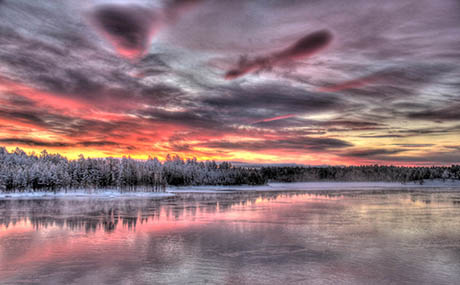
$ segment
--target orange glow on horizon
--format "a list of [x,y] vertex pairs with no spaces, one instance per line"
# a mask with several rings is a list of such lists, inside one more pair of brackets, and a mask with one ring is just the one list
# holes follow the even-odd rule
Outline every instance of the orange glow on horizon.
[[[47,92],[0,76],[0,100],[2,112],[14,115],[0,117],[0,141],[0,146],[5,146],[11,152],[18,146],[28,153],[39,153],[45,149],[50,153],[58,153],[70,159],[77,159],[81,155],[94,158],[113,157],[120,158],[124,156],[144,160],[150,157],[156,157],[164,161],[167,155],[178,155],[184,159],[195,158],[203,160],[229,161],[266,164],[290,163],[310,165],[361,165],[378,164],[404,166],[429,165],[448,165],[452,164],[426,161],[421,162],[399,159],[404,153],[395,155],[386,160],[342,156],[342,149],[303,148],[301,144],[295,144],[286,148],[278,147],[277,143],[286,141],[285,134],[252,125],[258,123],[287,119],[299,115],[294,113],[261,120],[236,128],[232,131],[220,131],[202,129],[198,132],[191,132],[188,126],[179,122],[170,122],[166,119],[160,120],[139,114],[128,112],[132,108],[147,112],[151,106],[142,107],[143,102],[136,102],[128,97],[115,102],[107,102],[103,94],[97,99],[95,104],[85,100],[78,100],[70,95]],[[359,138],[359,132],[346,134],[329,130],[325,136],[311,135],[313,139],[345,139],[352,144],[354,148],[374,149],[376,145],[371,139]],[[377,78],[369,77],[323,89],[329,92],[359,86],[373,81]],[[456,138],[452,135],[436,136],[439,143],[430,147],[431,151],[443,150],[439,145],[455,145]],[[24,105],[22,110],[16,111],[17,105],[11,102],[11,94],[16,94],[28,99],[30,103]],[[394,139],[378,139],[378,144],[393,147]],[[414,157],[423,157],[424,151],[409,150]],[[41,119],[39,115],[42,110],[48,115]],[[262,148],[251,146],[251,142]],[[194,135],[181,136],[190,133]]]

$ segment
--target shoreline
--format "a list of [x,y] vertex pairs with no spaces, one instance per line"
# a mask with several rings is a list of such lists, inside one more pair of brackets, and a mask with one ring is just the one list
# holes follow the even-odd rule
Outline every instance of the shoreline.
[[422,184],[416,183],[378,182],[313,182],[269,183],[265,185],[251,186],[247,185],[233,186],[191,186],[167,187],[165,192],[126,192],[122,193],[117,190],[96,190],[86,191],[80,190],[54,193],[52,192],[30,192],[0,193],[0,200],[11,199],[79,199],[83,198],[106,199],[146,199],[159,199],[177,196],[179,194],[227,194],[241,192],[289,192],[293,191],[304,192],[313,192],[368,191],[377,191],[381,190],[392,191],[417,190],[434,191],[438,190],[460,191],[460,180],[451,181],[431,180],[427,180]]
[[159,199],[163,198],[174,197],[175,195],[174,193],[162,192],[126,192],[122,193],[116,190],[112,191],[98,191],[88,192],[77,190],[78,191],[59,192],[55,194],[52,192],[42,192],[0,193],[0,200],[22,199],[26,199],[30,200],[35,199],[116,199],[137,198],[141,199],[150,198],[148,199],[155,198]]
[[309,182],[300,182],[282,183],[276,182],[265,185],[250,186],[246,185],[238,186],[189,186],[173,187],[167,188],[167,192],[172,193],[230,193],[238,191],[259,191],[263,192],[267,191],[317,191],[366,190],[390,190],[413,189],[417,188],[420,189],[458,189],[460,192],[460,180],[451,181],[431,180],[426,180],[424,184],[414,183],[384,182]]

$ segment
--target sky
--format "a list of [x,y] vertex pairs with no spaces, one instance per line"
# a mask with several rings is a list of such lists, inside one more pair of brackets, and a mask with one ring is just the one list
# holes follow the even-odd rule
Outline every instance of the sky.
[[130,157],[144,159],[150,156],[162,159],[168,154],[190,158],[224,160],[255,163],[294,163],[316,165],[390,164],[395,165],[448,165],[460,162],[460,2],[456,0],[391,0],[383,1],[361,0],[338,1],[334,0],[130,0],[33,1],[23,0],[0,0],[0,144],[10,150],[19,147],[29,152],[47,150],[75,159],[80,153],[88,157]]

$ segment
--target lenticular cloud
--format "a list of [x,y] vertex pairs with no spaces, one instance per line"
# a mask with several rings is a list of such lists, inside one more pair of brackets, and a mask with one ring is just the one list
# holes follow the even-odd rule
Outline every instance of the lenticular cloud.
[[155,31],[155,26],[156,22],[154,13],[149,9],[133,5],[128,6],[114,5],[103,5],[95,8],[91,15],[91,21],[108,42],[112,44],[116,51],[125,58],[134,59],[142,57],[147,51],[150,45],[151,39]]
[[293,44],[282,51],[266,56],[256,58],[252,60],[248,60],[244,58],[240,61],[238,67],[227,72],[225,78],[229,80],[237,78],[249,73],[269,69],[276,65],[290,61],[310,57],[324,48],[330,43],[333,37],[331,33],[327,30],[320,30],[305,36]]
[[105,5],[97,6],[90,14],[90,22],[95,26],[97,30],[114,48],[120,56],[130,59],[137,59],[143,57],[147,52],[156,31],[162,26],[171,24],[178,20],[184,13],[203,0],[176,0],[162,10],[158,10],[154,11],[148,8],[136,5]]

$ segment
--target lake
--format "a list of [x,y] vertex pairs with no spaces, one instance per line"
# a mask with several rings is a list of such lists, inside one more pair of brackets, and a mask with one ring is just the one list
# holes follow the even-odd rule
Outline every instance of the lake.
[[313,193],[297,192],[241,192],[218,194],[182,193],[175,197],[160,199],[81,199],[0,200],[0,284],[7,284],[204,284],[458,284],[460,277],[460,192],[434,191],[412,189],[403,191],[333,191]]

